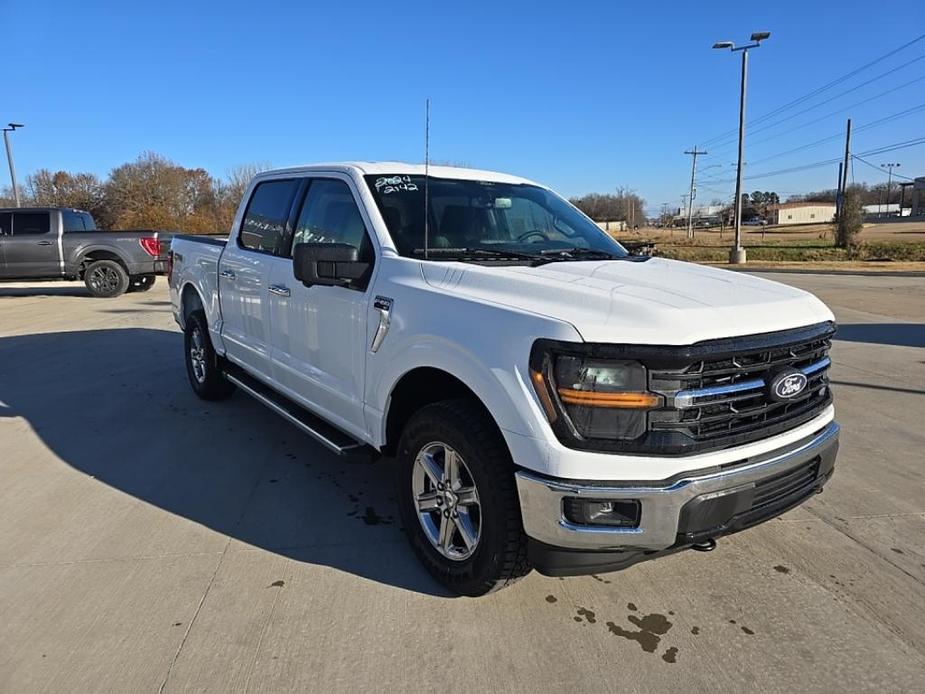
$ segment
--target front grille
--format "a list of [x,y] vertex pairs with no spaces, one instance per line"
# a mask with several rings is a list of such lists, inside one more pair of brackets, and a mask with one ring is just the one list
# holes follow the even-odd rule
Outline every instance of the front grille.
[[[832,402],[828,386],[829,350],[834,327],[826,322],[815,329],[741,338],[744,348],[727,353],[698,350],[704,355],[684,365],[673,364],[668,368],[651,368],[649,372],[650,390],[664,395],[667,407],[649,413],[649,430],[675,436],[680,435],[698,444],[731,445],[759,439],[789,429],[813,418]],[[806,375],[807,383],[801,395],[795,399],[781,402],[773,399],[767,384],[781,369],[795,369]]]

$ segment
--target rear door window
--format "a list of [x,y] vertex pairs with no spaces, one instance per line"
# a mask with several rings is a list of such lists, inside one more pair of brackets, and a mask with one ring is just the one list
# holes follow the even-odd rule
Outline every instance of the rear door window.
[[274,180],[258,183],[248,204],[241,227],[238,242],[240,247],[250,250],[273,254],[277,253],[286,232],[286,226],[293,200],[298,187],[298,180]]
[[8,212],[0,212],[0,236],[9,236],[12,232],[12,214]]
[[88,230],[85,224],[85,215],[71,210],[64,210],[62,212],[64,228],[64,233],[73,232],[82,232]]
[[36,235],[44,234],[50,232],[50,217],[48,212],[13,212],[13,236]]

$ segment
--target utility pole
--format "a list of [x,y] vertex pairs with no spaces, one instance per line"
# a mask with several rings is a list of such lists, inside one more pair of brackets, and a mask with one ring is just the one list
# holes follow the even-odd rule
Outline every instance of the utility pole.
[[840,217],[841,212],[842,194],[841,190],[843,169],[843,163],[839,161],[836,189],[836,220]]
[[[899,168],[901,164],[897,163],[888,163],[886,164],[881,164],[881,168],[887,168],[889,173],[888,176],[888,183],[886,197],[886,203],[889,211],[892,174],[893,168]],[[902,213],[901,206],[900,206],[900,217]],[[890,216],[888,211],[887,216]]]
[[742,190],[745,120],[747,77],[748,57],[748,49],[742,49],[739,121],[738,138],[738,155],[736,171],[735,202],[735,238],[734,247],[730,254],[730,264],[743,264],[746,259],[745,251],[741,244]]
[[688,198],[688,212],[687,235],[689,239],[693,238],[692,216],[693,206],[693,202],[695,195],[695,185],[696,163],[698,156],[708,154],[707,150],[700,150],[696,147],[692,150],[685,151],[684,154],[692,156],[692,166],[690,186],[690,190]]
[[735,244],[729,255],[730,264],[742,264],[746,262],[746,252],[741,243],[742,187],[744,157],[745,116],[748,67],[748,53],[750,49],[759,47],[762,42],[770,37],[770,32],[753,32],[750,38],[751,43],[741,46],[736,46],[732,41],[723,41],[713,44],[713,49],[729,49],[733,52],[742,52],[738,138],[738,153],[735,195]]
[[8,133],[14,131],[18,128],[25,127],[21,124],[15,123],[9,123],[7,127],[3,128],[3,133],[11,180],[15,203],[16,208],[21,207],[21,200],[16,178],[14,162],[10,143]]
[[844,205],[844,199],[846,194],[850,157],[851,121],[850,117],[847,121],[846,130],[845,153],[843,164],[841,187],[840,186],[842,204],[839,209],[843,209]]

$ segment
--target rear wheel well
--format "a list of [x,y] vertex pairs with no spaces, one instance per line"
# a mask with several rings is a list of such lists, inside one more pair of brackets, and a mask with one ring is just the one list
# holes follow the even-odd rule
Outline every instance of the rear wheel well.
[[381,452],[385,455],[394,456],[404,427],[415,412],[427,405],[446,400],[463,398],[471,401],[484,411],[490,421],[496,423],[490,412],[481,400],[464,382],[445,371],[430,367],[421,367],[404,374],[393,389],[389,402],[386,425],[386,440]]
[[192,284],[188,284],[182,289],[181,300],[181,319],[184,326],[189,315],[195,310],[204,308],[200,296]]
[[97,250],[87,253],[81,260],[79,270],[79,275],[82,280],[87,267],[94,262],[100,260],[110,260],[119,263],[128,274],[128,270],[122,258],[114,252],[102,250]]

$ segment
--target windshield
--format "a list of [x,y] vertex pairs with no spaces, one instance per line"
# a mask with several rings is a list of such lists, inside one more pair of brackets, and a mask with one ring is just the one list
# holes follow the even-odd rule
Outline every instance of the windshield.
[[[627,253],[621,246],[576,209],[548,190],[530,185],[428,177],[428,241],[429,257],[436,260],[465,258],[479,260],[549,258],[559,255],[572,259],[626,258]],[[365,177],[399,253],[404,256],[424,257],[424,176],[394,175],[385,174]]]

